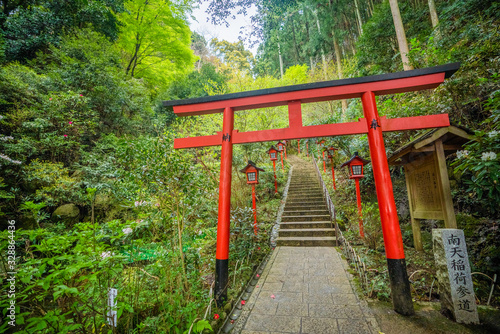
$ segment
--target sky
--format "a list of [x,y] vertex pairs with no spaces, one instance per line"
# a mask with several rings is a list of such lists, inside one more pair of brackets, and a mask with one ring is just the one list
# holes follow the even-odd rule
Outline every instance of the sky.
[[[196,19],[196,21],[189,19],[191,30],[199,33],[205,37],[208,42],[213,38],[217,38],[220,40],[226,40],[230,42],[237,42],[239,36],[240,28],[245,27],[244,29],[250,29],[250,19],[251,15],[255,14],[255,8],[253,7],[248,10],[248,14],[246,16],[242,15],[236,15],[236,19],[228,18],[229,27],[222,25],[213,25],[209,22],[207,22],[207,15],[205,12],[209,5],[206,1],[200,4],[198,9],[194,9],[192,14]],[[245,43],[245,48],[250,50],[255,56],[258,45],[256,45],[250,49],[248,43]]]

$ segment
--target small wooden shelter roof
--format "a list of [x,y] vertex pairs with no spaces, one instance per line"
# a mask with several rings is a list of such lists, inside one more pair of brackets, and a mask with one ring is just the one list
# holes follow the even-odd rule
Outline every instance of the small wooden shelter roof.
[[473,131],[465,127],[454,124],[447,127],[433,129],[422,134],[412,141],[401,147],[388,157],[388,163],[391,165],[404,165],[414,160],[410,157],[416,154],[420,155],[431,154],[434,150],[434,142],[438,140],[442,140],[445,156],[460,150],[463,145],[473,139]]
[[247,170],[252,167],[259,171],[264,171],[264,169],[260,168],[255,165],[255,163],[250,160],[248,160],[248,164],[244,168],[239,171],[245,174]]
[[271,145],[270,149],[267,151],[269,153],[273,150],[277,152],[278,152],[280,151],[273,146],[275,145]]
[[350,160],[347,161],[340,166],[341,168],[348,165],[354,160],[359,160],[365,165],[371,162],[370,160],[367,160],[363,158],[358,155],[358,152],[355,152],[353,156]]

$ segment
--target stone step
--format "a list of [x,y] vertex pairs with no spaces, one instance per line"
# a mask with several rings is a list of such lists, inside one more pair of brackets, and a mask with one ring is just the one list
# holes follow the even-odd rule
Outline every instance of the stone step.
[[304,205],[286,205],[284,209],[286,211],[301,211],[299,210],[306,211],[325,210],[329,211],[324,203],[318,203],[316,204],[312,203],[314,204]]
[[281,222],[280,225],[280,230],[283,229],[300,229],[305,228],[303,229],[320,228],[332,228],[332,223],[329,221],[318,221],[314,222]]
[[312,215],[328,215],[329,213],[330,212],[326,209],[320,210],[303,210],[297,211],[289,210],[285,209],[283,213],[282,218],[284,218],[288,216],[293,216]]
[[310,201],[308,202],[315,201],[324,201],[323,196],[321,195],[316,194],[302,195],[296,194],[298,195],[293,195],[287,196],[287,202],[290,201]]
[[289,189],[292,190],[299,190],[316,189],[321,190],[322,188],[318,185],[320,184],[310,182],[310,183],[305,184],[303,185],[299,185],[289,186]]
[[322,188],[311,185],[298,188],[300,187],[293,188],[295,187],[290,188],[289,186],[289,191],[322,191]]
[[304,190],[316,190],[321,191],[322,189],[321,187],[315,184],[306,184],[308,185],[298,186],[291,186],[290,185],[289,190],[297,191]]
[[308,183],[312,183],[316,184],[320,182],[318,180],[315,176],[315,178],[300,178],[300,180],[295,180],[292,178],[291,182],[290,180],[290,185],[293,186],[301,186]]
[[277,237],[277,246],[281,246],[316,247],[334,247],[336,244],[336,237],[303,237],[305,238],[299,237]]
[[323,196],[314,195],[313,197],[312,195],[308,196],[306,195],[302,196],[296,195],[298,196],[293,196],[287,197],[287,202],[322,202],[324,201]]
[[281,229],[279,232],[279,237],[326,237],[328,236],[335,237],[335,229],[333,228],[309,228],[307,229]]
[[330,219],[330,215],[300,215],[298,216],[282,216],[282,221],[285,222],[299,222],[318,221],[325,221]]
[[314,206],[322,204],[326,204],[325,203],[323,199],[311,200],[304,200],[297,199],[293,200],[288,200],[286,201],[286,205],[291,206]]
[[322,193],[322,189],[318,187],[318,188],[309,187],[306,187],[302,188],[289,188],[289,193],[294,192],[300,193],[305,192],[313,192]]

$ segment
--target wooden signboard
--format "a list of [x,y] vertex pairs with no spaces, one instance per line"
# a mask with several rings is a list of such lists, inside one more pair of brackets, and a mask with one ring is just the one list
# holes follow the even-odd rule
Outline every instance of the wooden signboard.
[[419,160],[404,166],[407,184],[411,215],[415,219],[436,219],[443,220],[443,207],[441,198],[442,191],[438,183],[438,176],[437,165],[433,153]]
[[389,159],[390,165],[403,165],[405,173],[413,235],[414,239],[414,245],[417,250],[423,250],[420,227],[420,220],[427,219],[443,220],[445,228],[457,228],[448,176],[445,156],[460,149],[463,144],[473,138],[465,129],[454,126],[431,131],[396,151]]

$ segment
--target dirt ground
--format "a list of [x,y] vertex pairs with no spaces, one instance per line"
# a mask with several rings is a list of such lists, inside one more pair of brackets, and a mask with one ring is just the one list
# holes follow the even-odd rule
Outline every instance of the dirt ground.
[[455,334],[484,333],[500,333],[500,310],[495,308],[483,306],[479,306],[478,311],[481,325],[467,325],[459,324],[451,320],[440,314],[440,303],[420,302],[414,303],[416,314],[410,317],[400,315],[393,310],[391,304],[377,301],[368,301],[368,304],[377,320],[382,333],[387,334],[418,334],[451,333]]

